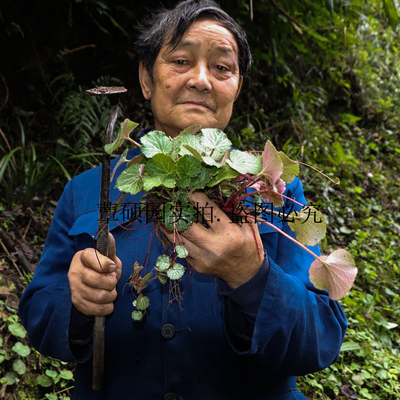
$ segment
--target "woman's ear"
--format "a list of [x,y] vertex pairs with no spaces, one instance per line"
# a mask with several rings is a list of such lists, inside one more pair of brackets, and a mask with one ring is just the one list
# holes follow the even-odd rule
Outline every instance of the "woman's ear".
[[239,81],[238,89],[235,97],[235,102],[238,97],[243,83],[243,76],[240,76]]
[[152,91],[152,81],[150,76],[146,68],[143,63],[144,62],[140,62],[139,69],[139,80],[141,87],[143,95],[147,101],[151,99]]

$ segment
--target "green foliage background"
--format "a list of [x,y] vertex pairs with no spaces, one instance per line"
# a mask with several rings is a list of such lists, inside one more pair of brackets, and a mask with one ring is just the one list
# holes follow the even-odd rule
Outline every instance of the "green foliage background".
[[[300,0],[221,0],[220,4],[242,25],[248,34],[254,57],[254,66],[235,107],[233,119],[226,131],[237,148],[259,150],[268,138],[294,159],[309,163],[342,181],[337,188],[305,167],[301,176],[309,200],[320,205],[329,225],[327,238],[322,246],[327,251],[341,246],[349,248],[360,270],[354,289],[341,301],[349,321],[349,330],[338,362],[328,369],[299,379],[300,389],[311,399],[400,399],[400,346],[399,243],[400,221],[399,193],[400,137],[399,131],[400,73],[398,10],[392,0]],[[39,214],[49,199],[56,200],[69,178],[96,164],[108,112],[106,101],[88,97],[83,90],[98,84],[122,84],[130,90],[123,100],[122,114],[146,127],[152,125],[150,106],[142,99],[137,78],[137,62],[134,50],[134,29],[140,19],[159,5],[159,1],[147,0],[146,7],[129,1],[63,0],[52,2],[32,1],[8,2],[0,5],[0,183],[1,230],[9,231],[15,228],[10,212],[28,208]],[[14,309],[8,305],[16,283],[27,284],[18,279],[3,281],[1,295],[3,299],[0,362],[0,398],[67,398],[70,379],[63,365],[54,360],[45,360],[33,350],[27,355],[20,349],[26,339],[15,335],[8,327],[19,323]],[[165,6],[172,6],[175,1],[163,1]]]

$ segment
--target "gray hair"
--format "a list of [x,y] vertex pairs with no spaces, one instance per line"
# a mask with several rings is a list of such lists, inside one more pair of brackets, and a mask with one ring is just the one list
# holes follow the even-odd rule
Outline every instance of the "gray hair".
[[[212,0],[185,0],[177,4],[174,8],[170,10],[163,8],[157,10],[138,27],[139,32],[136,43],[136,52],[141,62],[143,62],[151,78],[156,58],[164,44],[173,48],[178,46],[183,36],[187,30],[196,19],[203,16],[208,16],[212,19],[218,22],[232,33],[236,40],[239,52],[239,72],[241,76],[247,76],[251,65],[252,59],[246,34],[237,22],[224,11]],[[165,43],[167,36],[170,36],[169,41]]]

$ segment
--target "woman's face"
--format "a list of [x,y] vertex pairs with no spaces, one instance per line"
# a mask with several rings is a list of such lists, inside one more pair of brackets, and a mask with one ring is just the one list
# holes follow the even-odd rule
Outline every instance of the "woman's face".
[[239,93],[242,82],[239,72],[239,55],[237,43],[231,32],[217,22],[211,19],[201,19],[194,22],[183,36],[178,46],[173,51],[170,47],[163,46],[155,61],[152,80],[143,64],[140,65],[140,81],[144,97],[151,101],[155,122],[155,128],[164,132],[171,137],[175,137],[185,128],[194,124],[200,124],[202,128],[218,128],[224,130],[231,117],[233,104]]

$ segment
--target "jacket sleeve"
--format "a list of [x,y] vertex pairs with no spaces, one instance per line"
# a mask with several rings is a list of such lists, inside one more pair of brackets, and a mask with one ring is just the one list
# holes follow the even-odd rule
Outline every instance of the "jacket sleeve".
[[[269,262],[269,268],[265,286],[261,298],[254,324],[240,312],[240,304],[235,304],[228,298],[224,297],[224,324],[229,343],[235,352],[246,357],[251,357],[253,362],[286,375],[302,375],[324,369],[337,360],[347,326],[346,318],[339,304],[331,299],[326,291],[317,290],[309,281],[308,270],[314,258],[293,242],[277,232],[261,235]],[[296,179],[293,191],[287,195],[306,205],[301,182]],[[287,224],[282,222],[282,230],[293,237],[296,237]],[[316,254],[320,254],[318,246],[309,248]]]
[[74,255],[78,250],[75,237],[67,235],[74,221],[74,205],[72,193],[72,180],[66,186],[57,206],[46,241],[42,257],[32,280],[26,289],[19,303],[19,313],[23,324],[27,330],[30,343],[41,353],[66,361],[75,362],[83,362],[89,359],[91,355],[91,349],[88,345],[85,350],[80,349],[79,356],[75,356],[70,346],[69,339],[70,318],[72,309],[71,294],[67,275],[70,263]]

